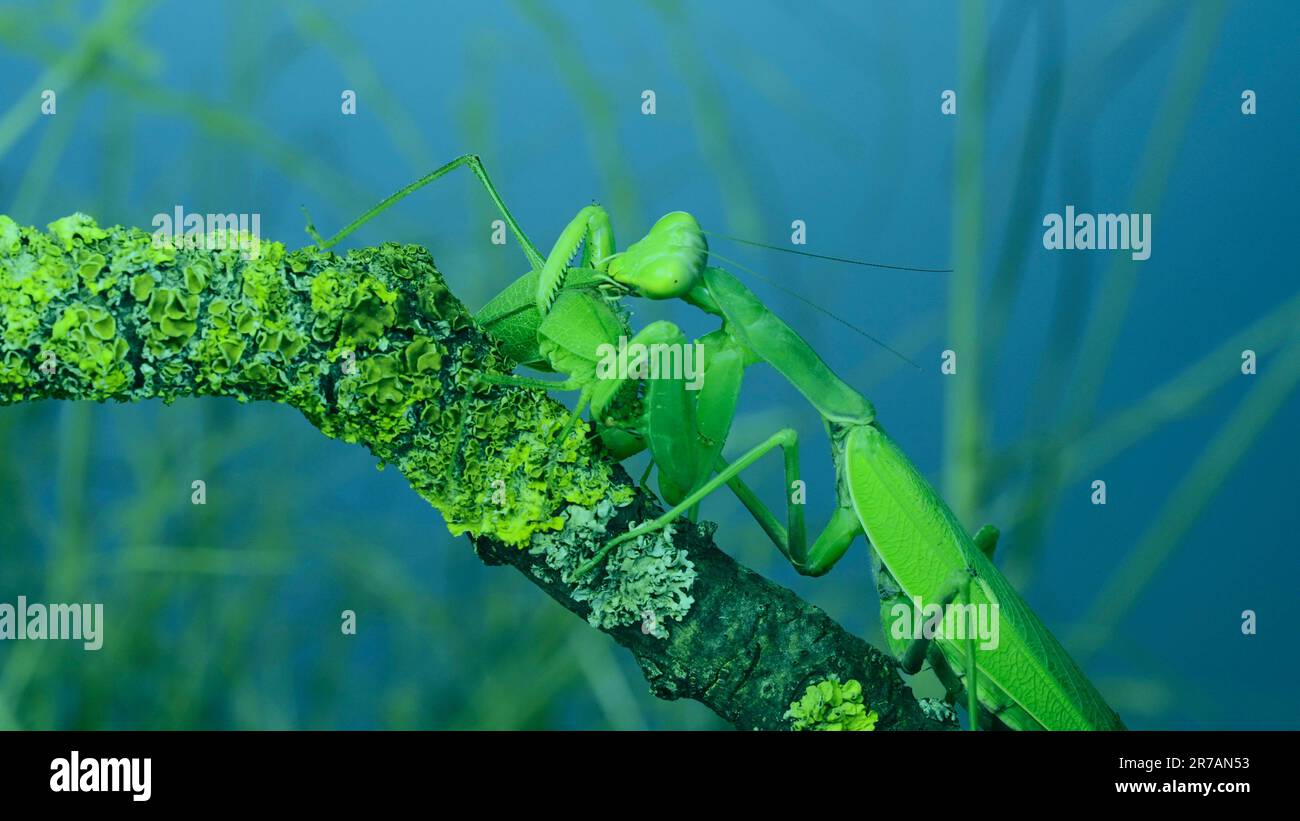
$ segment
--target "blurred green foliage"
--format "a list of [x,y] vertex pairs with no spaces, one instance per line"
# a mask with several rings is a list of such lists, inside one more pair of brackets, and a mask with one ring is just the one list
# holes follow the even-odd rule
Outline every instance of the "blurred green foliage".
[[[88,654],[73,642],[0,645],[0,728],[719,728],[722,722],[698,704],[656,702],[627,654],[511,572],[484,568],[392,470],[379,473],[361,449],[324,439],[289,408],[208,400],[132,406],[43,403],[3,408],[0,424],[0,595],[103,602],[109,619],[104,649]],[[396,180],[405,181],[468,149],[500,160],[515,172],[540,165],[589,168],[621,224],[642,225],[654,211],[702,205],[649,198],[648,179],[708,178],[727,232],[757,238],[770,219],[759,204],[778,187],[769,157],[737,150],[750,137],[716,75],[721,60],[743,77],[748,103],[805,129],[813,150],[883,156],[871,207],[889,209],[912,183],[889,161],[908,147],[903,127],[865,139],[829,101],[791,83],[785,64],[763,44],[699,22],[704,10],[669,0],[619,10],[527,0],[495,6],[464,27],[463,64],[445,65],[432,29],[422,88],[453,101],[454,121],[431,122],[392,90],[355,28],[402,24],[386,4],[321,8],[295,0],[272,12],[253,0],[222,4],[55,0],[0,8],[0,46],[16,77],[0,107],[0,212],[33,224],[76,209],[143,228],[158,203],[230,199],[234,181],[284,215],[306,201],[348,219],[396,186],[345,170],[351,136],[277,118],[277,79],[304,71],[341,73],[381,124]],[[1222,4],[1151,1],[1108,8],[1094,37],[1069,51],[1060,3],[963,3],[956,42],[964,113],[953,140],[952,277],[946,304],[910,312],[889,339],[909,357],[961,343],[989,363],[1013,361],[1033,374],[1024,430],[996,431],[989,415],[1001,383],[990,376],[949,395],[941,428],[945,490],[967,526],[991,519],[1004,529],[1001,563],[1017,586],[1028,586],[1042,567],[1063,493],[1117,454],[1193,415],[1232,374],[1207,366],[1251,343],[1262,355],[1295,346],[1300,304],[1294,297],[1262,312],[1196,362],[1104,412],[1098,401],[1120,329],[1128,327],[1135,275],[1118,264],[1095,285],[1081,256],[1063,260],[1046,318],[1040,356],[1026,362],[1004,338],[1030,286],[1027,259],[1011,218],[1038,213],[1053,168],[1073,192],[1088,191],[1090,152],[1053,150],[1057,131],[1085,132],[1119,87],[1165,50],[1174,56],[1133,184],[1133,210],[1151,210],[1163,197],[1224,16]],[[1194,714],[1213,724],[1231,720],[1233,710],[1169,669],[1168,658],[1117,629],[1291,392],[1286,384],[1261,385],[1226,422],[1217,422],[1187,476],[1130,552],[1117,546],[1111,579],[1086,593],[1085,624],[1058,632],[1085,665],[1105,648],[1110,666],[1097,683],[1133,727]],[[505,283],[460,232],[495,216],[477,190],[450,188],[438,205],[396,208],[366,237],[428,244],[461,299],[474,308]],[[706,509],[749,567],[787,583],[880,645],[865,560],[837,570],[833,581],[794,579],[740,506],[728,499]],[[666,121],[691,134],[694,165],[668,153],[632,172],[615,94],[639,94],[643,75],[683,90],[687,112]],[[850,34],[879,29],[887,46],[850,65],[881,91],[889,117],[908,108],[903,12],[883,3],[858,16],[831,2],[812,10],[825,25]],[[1021,43],[1030,40],[1035,118],[1014,121],[1006,192],[995,174],[986,120],[1005,98]],[[564,124],[519,122],[495,107],[501,88],[545,69],[568,91],[574,113]],[[790,421],[780,404],[750,402],[733,427],[732,441],[751,443]],[[897,375],[899,361],[870,348],[852,358],[844,376],[867,391]],[[626,15],[617,67],[588,55],[580,33]],[[583,203],[535,198],[524,207],[546,218],[533,232],[540,241]],[[220,28],[222,49],[200,50],[179,35],[202,24]],[[39,117],[39,93],[59,88],[59,116]],[[358,635],[340,635],[339,612],[358,613]],[[189,503],[193,480],[207,483],[207,505]],[[805,323],[818,350],[831,348],[817,323]],[[285,217],[263,222],[287,233],[298,228]],[[936,696],[938,687],[922,675],[917,691]],[[1004,225],[993,195],[1011,202]]]

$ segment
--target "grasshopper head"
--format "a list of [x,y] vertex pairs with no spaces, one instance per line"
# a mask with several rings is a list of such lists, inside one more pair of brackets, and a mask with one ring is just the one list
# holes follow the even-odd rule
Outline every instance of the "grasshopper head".
[[695,286],[705,266],[708,254],[707,241],[696,219],[687,212],[676,211],[661,217],[646,236],[629,247],[610,261],[608,271],[611,278],[643,297],[653,299],[669,299],[683,296]]

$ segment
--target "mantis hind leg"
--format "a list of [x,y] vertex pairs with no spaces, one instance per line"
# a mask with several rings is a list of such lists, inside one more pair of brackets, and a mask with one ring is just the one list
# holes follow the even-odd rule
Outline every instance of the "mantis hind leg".
[[[799,572],[808,575],[821,575],[840,558],[856,536],[864,532],[853,511],[839,508],[810,550],[807,546],[803,506],[787,495],[787,529],[749,492],[742,500],[751,511],[760,510],[764,513],[756,517],[777,546]],[[739,474],[774,448],[781,447],[785,456],[787,487],[799,478],[797,432],[785,427],[743,455],[733,463],[725,465],[710,479],[661,516],[632,529],[608,542],[590,559],[577,569],[576,574],[581,576],[598,565],[618,545],[664,527],[688,511],[702,499],[724,485],[731,484]]]
[[[749,486],[737,475],[727,481],[727,485],[755,519],[781,553],[801,575],[822,576],[839,560],[855,538],[864,532],[854,511],[844,508],[837,508],[827,525],[811,546],[807,545],[801,503],[793,502],[793,485],[799,478],[796,450],[787,458],[786,489],[788,496],[787,529]],[[719,475],[727,470],[729,464],[719,456],[717,467]]]
[[[953,701],[964,686],[967,696],[968,729],[978,730],[982,719],[978,696],[978,673],[974,616],[964,630],[962,666],[965,674],[964,683],[956,677],[940,649],[934,645],[932,636],[914,636],[898,656],[899,666],[906,674],[913,675],[919,672],[928,659]],[[975,573],[968,567],[954,572],[939,594],[937,603],[943,612],[961,598],[968,604],[973,603],[973,588],[977,581]],[[986,537],[980,547],[990,554],[998,532],[988,526],[979,532]],[[910,600],[902,599],[910,620],[914,618]],[[891,629],[887,622],[885,630]],[[943,623],[951,623],[945,618]]]
[[375,205],[326,241],[318,233],[304,207],[304,213],[308,220],[306,230],[321,251],[332,247],[363,225],[412,193],[457,168],[467,166],[485,188],[490,198],[515,236],[533,268],[541,268],[545,261],[513,217],[488,176],[479,157],[473,153],[461,156],[398,190]]

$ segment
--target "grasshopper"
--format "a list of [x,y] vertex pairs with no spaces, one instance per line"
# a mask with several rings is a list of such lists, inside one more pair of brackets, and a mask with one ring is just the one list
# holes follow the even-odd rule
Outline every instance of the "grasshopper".
[[[644,238],[617,252],[610,217],[600,205],[588,205],[564,228],[549,254],[543,258],[509,212],[476,155],[464,155],[392,194],[326,241],[308,221],[307,230],[322,250],[331,246],[408,194],[462,165],[473,171],[525,252],[531,268],[479,311],[475,318],[515,362],[568,377],[560,382],[513,375],[484,376],[489,382],[581,392],[569,425],[587,408],[605,445],[621,460],[648,448],[668,511],[607,542],[578,572],[590,572],[619,544],[693,514],[701,500],[724,485],[731,489],[798,573],[815,576],[827,573],[861,534],[866,536],[872,552],[886,635],[904,673],[917,673],[928,660],[953,699],[964,690],[971,729],[997,722],[1014,729],[1124,729],[1120,719],[991,561],[998,531],[988,525],[971,537],[935,490],[878,423],[872,403],[833,373],[811,346],[732,274],[710,264],[706,234],[692,215],[675,211],[659,219]],[[783,428],[729,464],[721,455],[737,406],[745,368],[760,361],[769,364],[798,389],[823,419],[835,468],[837,507],[810,546],[802,507],[789,492],[784,525],[742,480],[740,474],[773,449],[782,449],[787,489],[799,480],[799,441],[794,429]],[[651,380],[640,397],[627,380],[597,378],[596,350],[629,331],[617,302],[622,296],[682,300],[721,320],[721,326],[703,337],[705,381],[692,396],[680,378]],[[993,607],[1001,620],[997,648],[978,648],[972,634],[893,639],[889,623],[918,600],[964,610]],[[632,338],[639,342],[682,343],[686,338],[676,326],[663,321],[650,324]]]

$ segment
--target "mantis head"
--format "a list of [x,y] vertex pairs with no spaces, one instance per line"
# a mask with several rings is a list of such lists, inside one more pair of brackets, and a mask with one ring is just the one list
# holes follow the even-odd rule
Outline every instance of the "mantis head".
[[656,222],[647,235],[610,260],[607,272],[611,278],[643,297],[651,299],[670,299],[684,296],[695,286],[705,266],[708,255],[707,241],[696,219],[687,212],[677,211],[665,215]]

